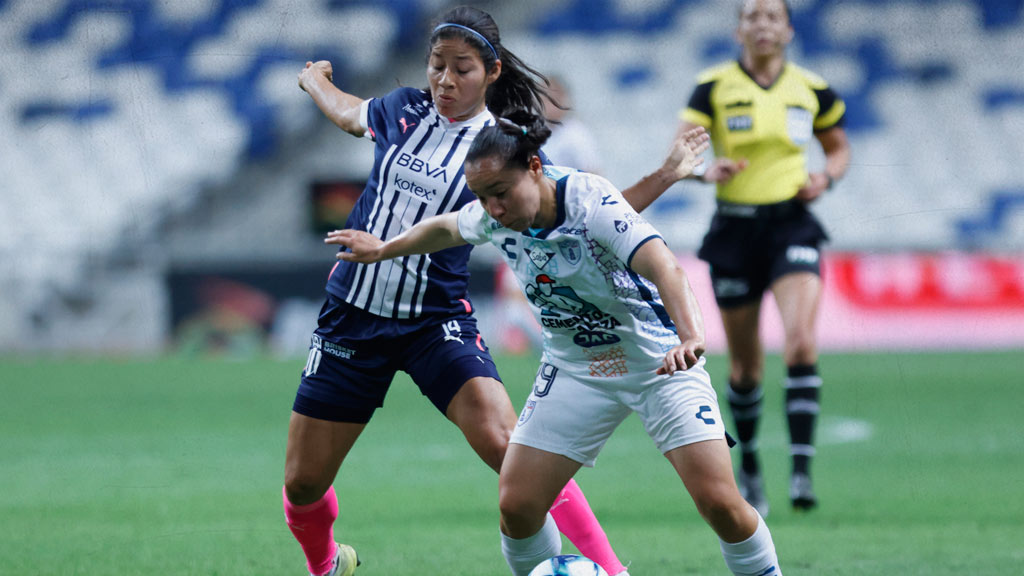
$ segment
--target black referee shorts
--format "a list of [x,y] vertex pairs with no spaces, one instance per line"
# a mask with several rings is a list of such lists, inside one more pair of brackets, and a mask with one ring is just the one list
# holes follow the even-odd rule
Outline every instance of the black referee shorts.
[[735,307],[759,301],[772,282],[785,275],[795,272],[811,272],[820,276],[820,245],[829,239],[821,224],[801,201],[792,200],[776,204],[758,205],[735,204],[720,202],[698,254],[700,258],[710,264],[712,283],[719,308]]

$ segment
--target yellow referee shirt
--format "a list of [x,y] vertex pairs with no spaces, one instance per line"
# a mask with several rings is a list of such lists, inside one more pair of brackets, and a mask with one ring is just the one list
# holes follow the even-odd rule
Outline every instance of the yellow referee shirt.
[[737,60],[708,69],[699,75],[697,85],[686,108],[679,113],[682,120],[705,127],[709,131],[716,156],[726,156],[737,161],[745,157],[750,164],[727,183],[717,185],[717,199],[727,202],[749,204],[773,204],[791,199],[806,182],[808,175],[806,167],[805,148],[815,132],[841,125],[845,112],[845,104],[822,78],[791,63],[786,63],[780,75],[770,87],[764,88],[755,82]]

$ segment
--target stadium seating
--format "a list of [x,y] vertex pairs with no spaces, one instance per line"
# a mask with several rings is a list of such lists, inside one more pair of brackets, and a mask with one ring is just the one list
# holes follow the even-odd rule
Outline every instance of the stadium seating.
[[316,114],[296,88],[295,76],[306,59],[329,58],[335,62],[335,78],[341,81],[381,69],[398,39],[399,15],[415,2],[294,2],[287,0],[234,0],[163,2],[145,0],[38,0],[0,3],[0,71],[0,170],[5,176],[4,194],[0,195],[0,254],[7,264],[6,278],[26,299],[43,301],[52,290],[74,292],[88,269],[116,249],[153,236],[163,219],[191,208],[206,187],[227,182],[250,162],[271,157],[290,134],[307,132]]
[[[838,192],[816,207],[831,224],[835,243],[844,248],[889,249],[896,247],[936,249],[952,247],[1007,248],[1009,217],[987,219],[996,229],[979,232],[976,226],[960,226],[960,221],[980,213],[1020,210],[1017,203],[1003,201],[1003,191],[1024,185],[1014,158],[1024,157],[1024,143],[1016,136],[1024,132],[1024,81],[1010,72],[1024,67],[1024,2],[1017,0],[887,2],[883,0],[835,1],[791,2],[796,36],[790,59],[826,76],[848,104],[846,124],[854,149],[854,164]],[[673,133],[676,111],[684,105],[699,69],[735,57],[739,50],[732,35],[736,25],[735,4],[703,0],[672,0],[648,4],[608,0],[575,0],[546,15],[529,34],[518,38],[529,61],[550,63],[546,68],[566,78],[576,92],[580,116],[591,120],[613,181],[624,183],[636,178],[663,150]],[[696,201],[653,205],[662,220],[692,222],[695,214],[711,211],[706,191],[682,185],[683,195]],[[683,232],[678,241],[691,247],[699,241],[703,220],[698,220],[693,231]],[[645,135],[619,150],[610,149],[625,133]],[[577,66],[583,57],[594,66]]]
[[[0,306],[0,323],[58,292],[74,292],[97,265],[145,240],[152,241],[166,218],[195,209],[206,190],[232,182],[253,165],[302,146],[300,136],[312,129],[319,114],[295,88],[295,75],[305,59],[330,58],[339,82],[359,80],[387,84],[394,66],[421,62],[424,22],[445,3],[433,0],[189,0],[0,0],[0,172],[5,176],[0,202],[0,253],[6,268],[0,280],[6,303]],[[837,247],[858,249],[925,248],[1023,249],[1024,180],[1019,169],[1024,150],[1024,79],[1014,72],[1024,68],[1024,0],[953,0],[890,2],[882,0],[792,1],[797,36],[790,58],[826,76],[846,100],[855,160],[847,180],[817,208],[828,222]],[[592,126],[613,182],[629,184],[663,155],[699,69],[734,56],[735,4],[710,0],[570,0],[558,3],[532,1],[484,4],[503,24],[504,42],[537,68],[562,75],[574,91],[578,115]],[[682,250],[697,245],[713,203],[708,190],[689,183],[653,206],[655,222],[671,222],[672,242]],[[544,14],[530,21],[523,14]]]

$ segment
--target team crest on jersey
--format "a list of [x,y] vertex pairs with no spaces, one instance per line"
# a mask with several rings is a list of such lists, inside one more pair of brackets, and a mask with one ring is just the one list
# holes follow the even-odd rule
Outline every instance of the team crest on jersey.
[[562,257],[572,265],[576,265],[580,261],[582,254],[582,249],[578,240],[567,238],[559,241],[557,244]]
[[625,221],[615,220],[614,225],[617,232],[622,233],[626,232],[629,228],[629,224]]
[[546,249],[544,245],[537,244],[530,247],[524,248],[532,263],[539,269],[544,269],[556,254]]

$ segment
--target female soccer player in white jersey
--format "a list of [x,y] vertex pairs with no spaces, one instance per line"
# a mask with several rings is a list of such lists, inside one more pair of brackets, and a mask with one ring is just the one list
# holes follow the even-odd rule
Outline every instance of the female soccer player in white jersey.
[[[518,420],[500,475],[502,550],[514,575],[525,576],[539,561],[560,553],[561,539],[547,509],[581,465],[590,466],[614,429],[632,412],[638,413],[650,437],[675,468],[701,514],[719,536],[726,564],[734,574],[769,576],[781,575],[771,536],[759,513],[742,498],[735,483],[717,399],[703,365],[704,335],[702,315],[679,263],[658,234],[605,178],[542,165],[538,152],[550,132],[541,118],[523,110],[480,132],[466,155],[466,183],[479,199],[456,212],[434,217],[385,242],[366,232],[349,229],[330,233],[326,241],[349,248],[337,255],[342,261],[370,263],[463,245],[489,242],[498,247],[519,281],[544,331],[544,350],[534,387]],[[696,166],[707,139],[693,139],[688,166]]]
[[[343,461],[384,397],[397,370],[406,371],[439,411],[460,428],[472,448],[495,472],[500,469],[517,418],[487,349],[479,335],[467,291],[469,246],[370,265],[339,261],[328,277],[327,294],[293,407],[288,436],[283,504],[287,521],[304,552],[310,573],[350,576],[358,563],[354,549],[334,541],[333,525],[339,513],[332,483]],[[307,63],[298,82],[327,117],[349,134],[368,137],[376,143],[374,170],[347,223],[348,228],[368,231],[387,240],[426,218],[458,210],[474,197],[467,189],[462,166],[466,152],[479,131],[494,122],[493,114],[518,107],[541,111],[542,79],[501,44],[498,27],[487,13],[463,6],[444,13],[430,35],[427,69],[429,91],[402,87],[380,98],[364,100],[334,87],[330,62]],[[585,554],[613,574],[626,574],[577,485],[569,482],[553,513],[560,529]],[[678,169],[683,143],[678,140],[662,167],[629,189],[644,197],[653,197],[686,174]]]

